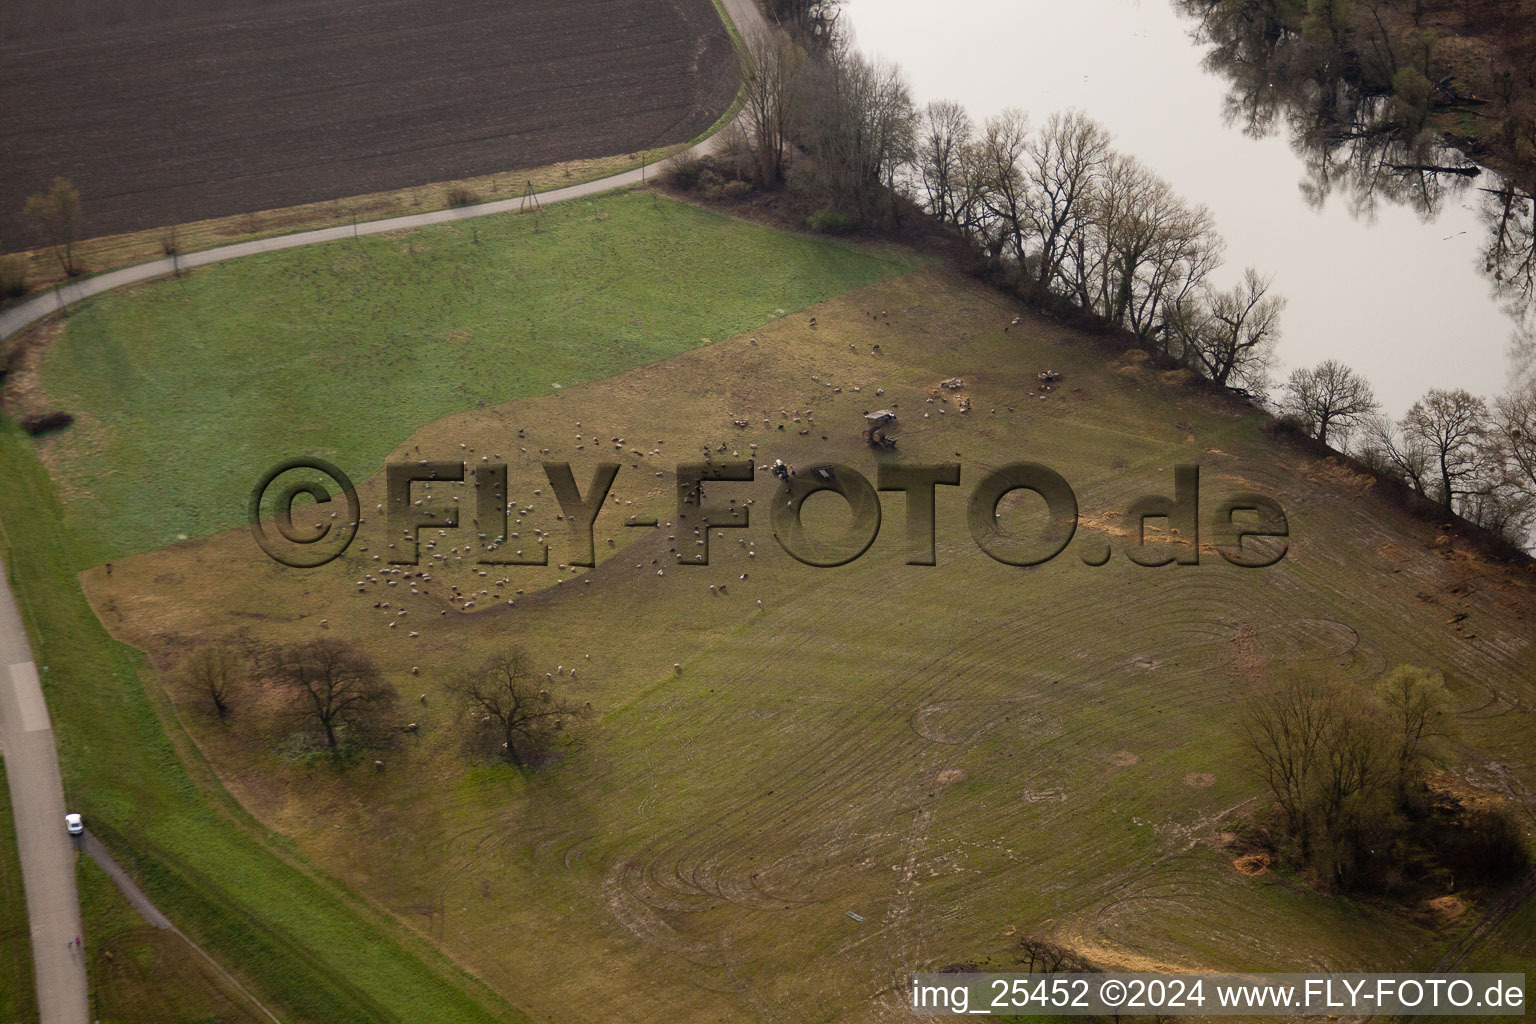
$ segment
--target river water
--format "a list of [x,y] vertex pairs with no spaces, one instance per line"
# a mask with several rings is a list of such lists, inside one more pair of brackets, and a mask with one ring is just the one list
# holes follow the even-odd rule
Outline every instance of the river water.
[[1207,48],[1193,38],[1195,24],[1164,0],[954,0],[938,5],[922,0],[849,0],[845,12],[861,48],[902,64],[919,105],[944,97],[962,102],[977,122],[1008,106],[1023,108],[1036,124],[1053,111],[1076,106],[1110,130],[1119,149],[1133,155],[1166,178],[1188,200],[1209,206],[1228,248],[1215,284],[1229,286],[1248,264],[1273,277],[1275,291],[1287,297],[1276,379],[1297,367],[1336,357],[1368,376],[1387,412],[1398,416],[1428,388],[1463,388],[1489,398],[1508,387],[1515,325],[1482,269],[1488,227],[1479,212],[1490,177],[1457,183],[1430,214],[1390,200],[1365,205],[1337,192],[1315,204],[1303,192],[1307,166],[1283,133],[1254,139],[1224,114],[1230,83],[1201,65]]

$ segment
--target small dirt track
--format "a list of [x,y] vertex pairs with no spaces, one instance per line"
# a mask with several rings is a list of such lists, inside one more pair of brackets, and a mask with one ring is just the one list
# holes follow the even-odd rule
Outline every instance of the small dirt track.
[[0,8],[0,147],[8,171],[0,182],[0,248],[11,251],[33,243],[20,212],[24,199],[58,174],[74,180],[85,206],[84,237],[114,233],[639,149],[691,139],[708,128],[733,100],[739,77],[735,50],[710,0],[556,0],[518,4],[489,0],[212,0],[94,0],[62,5],[50,0],[10,0]]

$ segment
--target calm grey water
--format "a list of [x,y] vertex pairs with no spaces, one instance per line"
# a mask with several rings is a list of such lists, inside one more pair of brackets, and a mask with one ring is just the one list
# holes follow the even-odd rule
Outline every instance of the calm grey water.
[[1008,106],[1024,108],[1037,123],[1052,111],[1076,106],[1110,129],[1120,149],[1136,156],[1169,180],[1187,199],[1209,205],[1227,245],[1226,262],[1215,283],[1226,286],[1249,264],[1274,277],[1274,289],[1288,299],[1278,374],[1334,356],[1368,375],[1388,412],[1399,415],[1428,388],[1460,387],[1489,397],[1508,386],[1514,325],[1481,272],[1485,233],[1475,187],[1447,198],[1428,221],[1406,207],[1382,203],[1369,216],[1351,210],[1349,198],[1336,194],[1316,208],[1302,195],[1303,163],[1284,137],[1254,139],[1224,121],[1223,101],[1230,87],[1223,78],[1202,68],[1204,49],[1190,36],[1193,25],[1163,0],[953,0],[939,5],[919,0],[850,0],[846,12],[862,48],[903,64],[919,105],[941,97],[961,101],[977,121]]

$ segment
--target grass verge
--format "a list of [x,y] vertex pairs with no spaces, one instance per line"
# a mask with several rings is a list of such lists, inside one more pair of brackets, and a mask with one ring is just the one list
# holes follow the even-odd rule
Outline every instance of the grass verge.
[[[80,264],[94,274],[163,258],[169,241],[183,254],[247,241],[348,224],[431,212],[448,208],[457,194],[468,195],[471,203],[516,198],[530,187],[540,193],[596,180],[662,161],[691,142],[625,154],[562,162],[337,199],[259,211],[83,240],[75,246]],[[29,265],[27,298],[40,294],[64,279],[57,257],[50,247],[26,251]],[[0,303],[1,308],[23,299]]]
[[2,760],[0,760],[0,1021],[27,1021],[36,1019],[37,1012],[28,917],[9,793]]

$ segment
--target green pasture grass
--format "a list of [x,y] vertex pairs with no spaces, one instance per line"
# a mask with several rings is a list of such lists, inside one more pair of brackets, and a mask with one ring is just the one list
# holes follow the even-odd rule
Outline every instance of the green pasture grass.
[[45,358],[40,378],[54,404],[76,415],[76,426],[39,444],[56,477],[83,566],[221,530],[242,522],[249,490],[266,469],[294,455],[320,455],[361,479],[418,426],[452,413],[579,385],[757,327],[791,311],[918,265],[915,254],[775,231],[649,194],[634,192],[552,206],[536,217],[511,215],[305,248],[234,261],[89,300],[75,311]]
[[[421,577],[382,574],[400,539],[377,520],[336,563],[308,573],[277,566],[240,530],[177,544],[83,573],[87,594],[112,634],[146,651],[161,679],[189,649],[241,633],[276,642],[337,635],[362,644],[406,699],[399,715],[418,726],[380,754],[388,770],[297,762],[282,752],[295,727],[270,691],[247,690],[224,726],[172,684],[159,690],[242,803],[318,865],[415,926],[534,1018],[860,1021],[899,1014],[910,973],[964,962],[1012,970],[1020,935],[1046,935],[1113,969],[1407,969],[1427,966],[1498,893],[1467,893],[1469,917],[1451,925],[1381,900],[1332,894],[1290,871],[1240,874],[1233,836],[1262,800],[1238,739],[1247,698],[1301,670],[1364,686],[1399,661],[1444,671],[1466,727],[1456,766],[1469,782],[1507,793],[1536,782],[1527,757],[1536,655],[1529,642],[1530,588],[1375,497],[1368,479],[1264,437],[1261,415],[1090,337],[1031,318],[1005,332],[1020,307],[951,273],[927,270],[873,284],[738,336],[604,379],[435,420],[399,442],[390,459],[506,460],[523,544],[537,527],[552,533],[548,568],[478,567],[467,531],[423,529]],[[774,480],[705,487],[714,502],[752,500],[748,529],[714,531],[708,568],[674,564],[698,540],[676,527],[675,467],[707,451],[714,461],[842,463],[875,480],[880,462],[962,464],[962,486],[938,489],[937,566],[907,566],[903,496],[884,493],[880,536],[857,562],[829,570],[795,563],[773,539]],[[1206,520],[1201,565],[1143,568],[1125,560],[1126,507],[1144,494],[1170,494],[1179,463],[1199,463],[1207,517],[1222,497],[1253,490],[1279,500],[1290,520],[1289,555],[1273,569],[1239,569],[1219,558]],[[552,688],[594,709],[540,770],[516,771],[469,744],[472,722],[451,702],[447,683],[489,653],[521,645]],[[965,525],[969,490],[992,467],[1035,461],[1061,472],[1076,490],[1083,522],[1065,554],[1034,569],[1005,566],[983,555]],[[595,461],[623,462],[597,531],[598,568],[575,570],[540,461],[570,461],[583,488]],[[879,456],[863,443],[864,411],[896,408],[898,452]],[[832,534],[842,526],[837,499],[812,498],[807,517]],[[1029,502],[1004,507],[1008,531],[1031,529]],[[440,508],[470,492],[454,484],[423,499]],[[377,475],[359,482],[365,509],[382,499]],[[448,586],[476,596],[478,611],[462,613]],[[1103,568],[1083,562],[1105,543],[1117,553]],[[657,515],[656,530],[625,528],[634,514]],[[1065,377],[1043,393],[1036,374],[1050,368]]]

